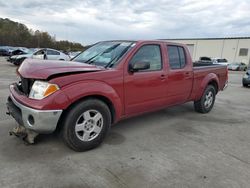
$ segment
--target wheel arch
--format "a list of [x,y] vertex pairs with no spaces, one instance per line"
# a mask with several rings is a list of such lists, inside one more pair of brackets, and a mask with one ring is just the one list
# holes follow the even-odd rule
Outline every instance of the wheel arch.
[[216,90],[216,94],[218,93],[219,89],[219,81],[218,77],[215,73],[211,73],[207,75],[206,75],[202,81],[200,85],[200,89],[196,96],[196,99],[199,100],[203,94],[207,86],[210,85],[214,86]]
[[116,116],[116,111],[114,106],[111,100],[105,96],[101,95],[88,95],[78,99],[69,105],[66,110],[63,110],[66,112],[72,108],[77,104],[83,101],[92,99],[96,99],[101,101],[105,103],[108,107],[110,111],[112,120],[111,122],[114,123]]
[[111,122],[113,125],[116,121],[117,113],[115,109],[114,105],[110,99],[102,95],[88,95],[86,96],[85,96],[76,100],[72,103],[64,110],[63,111],[57,124],[57,125],[56,129],[58,133],[59,131],[62,127],[63,126],[60,126],[65,119],[68,112],[75,106],[79,103],[86,100],[92,99],[96,99],[101,101],[105,103],[108,107],[110,111],[111,115]]
[[215,89],[216,95],[218,93],[219,89],[219,87],[217,81],[213,79],[213,81],[212,79],[209,83],[208,81],[207,87],[208,85],[212,85]]

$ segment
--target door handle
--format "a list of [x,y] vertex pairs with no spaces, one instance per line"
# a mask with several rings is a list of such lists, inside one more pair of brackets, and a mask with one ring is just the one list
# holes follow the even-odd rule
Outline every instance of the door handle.
[[160,77],[161,80],[165,80],[166,79],[166,75],[163,75],[163,73]]
[[191,73],[189,72],[185,72],[185,79],[189,79],[191,75]]

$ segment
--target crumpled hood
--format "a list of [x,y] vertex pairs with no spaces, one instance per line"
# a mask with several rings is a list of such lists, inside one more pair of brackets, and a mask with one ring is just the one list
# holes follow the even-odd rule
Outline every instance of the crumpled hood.
[[63,74],[68,73],[72,73],[91,72],[105,70],[105,68],[78,62],[68,61],[64,61],[44,60],[30,59],[26,59],[21,65],[18,70],[18,72],[22,77],[27,78],[38,79],[42,79],[46,80],[47,79],[51,76]]
[[15,55],[11,57],[14,58],[19,59],[22,58],[27,58],[32,57],[33,54],[23,54],[21,55]]

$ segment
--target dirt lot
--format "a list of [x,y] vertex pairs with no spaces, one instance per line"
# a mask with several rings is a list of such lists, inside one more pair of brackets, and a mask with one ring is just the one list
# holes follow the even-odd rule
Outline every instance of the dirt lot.
[[0,58],[0,65],[0,163],[0,187],[102,187],[188,187],[193,188],[210,187],[250,187],[250,88],[243,88],[241,84],[242,72],[230,72],[229,88],[218,95],[214,108],[210,113],[205,115],[194,112],[192,103],[190,103],[134,118],[123,121],[114,126],[103,144],[99,148],[83,153],[77,153],[69,149],[54,135],[43,135],[39,137],[36,145],[26,146],[18,138],[8,136],[9,130],[16,125],[14,120],[5,114],[6,110],[5,103],[8,93],[8,85],[16,80],[15,67]]

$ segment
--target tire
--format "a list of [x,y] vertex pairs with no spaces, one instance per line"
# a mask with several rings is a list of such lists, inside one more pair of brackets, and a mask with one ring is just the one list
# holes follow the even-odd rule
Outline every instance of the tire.
[[27,58],[20,58],[22,59],[15,60],[13,64],[18,66],[22,64],[22,62]]
[[61,131],[63,140],[68,146],[74,150],[79,152],[89,150],[94,148],[101,144],[108,132],[110,128],[111,124],[111,114],[109,109],[107,105],[103,102],[99,100],[95,99],[88,99],[77,104],[72,107],[67,113],[65,118],[63,122],[63,126]]
[[194,107],[195,111],[199,112],[200,113],[207,113],[211,111],[214,105],[215,100],[216,96],[216,91],[214,86],[210,85],[208,85],[203,94],[200,100],[194,102]]
[[243,85],[242,83],[243,87],[248,87],[248,84],[243,83]]

